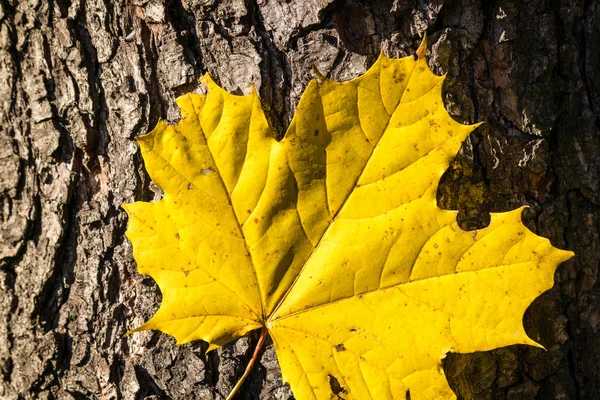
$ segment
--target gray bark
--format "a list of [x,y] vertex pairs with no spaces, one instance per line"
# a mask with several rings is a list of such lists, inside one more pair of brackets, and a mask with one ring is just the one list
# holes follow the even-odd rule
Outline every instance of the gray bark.
[[[458,211],[463,228],[485,227],[492,211],[505,211],[527,204],[524,223],[558,247],[576,251],[577,257],[558,268],[555,287],[535,301],[524,318],[528,332],[548,350],[517,346],[468,355],[450,354],[443,366],[453,389],[464,399],[600,399],[599,189],[600,159],[600,5],[597,0],[530,0],[526,2],[465,0],[199,0],[0,0],[0,399],[222,399],[242,373],[257,336],[239,340],[206,356],[203,342],[176,347],[173,339],[160,333],[123,334],[150,317],[160,304],[160,292],[152,280],[136,273],[130,244],[123,236],[128,221],[120,204],[155,197],[133,137],[147,133],[160,118],[177,121],[176,95],[200,89],[198,79],[206,70],[229,91],[248,92],[250,82],[257,86],[271,124],[281,137],[310,78],[313,62],[326,75],[338,81],[354,77],[368,69],[382,47],[391,56],[412,55],[425,31],[431,43],[430,65],[438,73],[448,73],[444,99],[451,114],[461,122],[487,121],[466,142],[439,187],[439,204]],[[282,383],[273,348],[268,345],[239,399],[291,399],[290,389]]]

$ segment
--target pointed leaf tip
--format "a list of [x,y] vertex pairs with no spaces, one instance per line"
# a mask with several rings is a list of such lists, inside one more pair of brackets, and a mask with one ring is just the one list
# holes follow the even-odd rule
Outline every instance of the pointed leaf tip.
[[209,82],[214,82],[214,81],[208,71],[200,78],[200,82],[205,85],[208,86]]
[[384,48],[384,42],[382,41],[380,45],[380,50],[378,58],[385,58],[386,56]]
[[259,97],[258,91],[253,83],[250,83],[250,93],[251,95]]
[[312,70],[315,75],[316,75],[318,81],[319,80],[321,82],[327,80],[327,77],[321,73],[315,63],[313,63],[312,66]]

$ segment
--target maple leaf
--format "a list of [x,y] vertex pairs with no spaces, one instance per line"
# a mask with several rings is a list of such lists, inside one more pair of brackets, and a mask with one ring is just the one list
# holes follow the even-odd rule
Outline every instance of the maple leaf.
[[177,125],[158,124],[148,135],[138,138],[147,169],[154,182],[164,190],[165,197],[154,203],[138,202],[124,206],[131,220],[126,234],[132,242],[139,272],[154,277],[164,297],[157,313],[137,330],[154,329],[170,334],[180,343],[203,339],[213,349],[256,329],[263,329],[252,363],[267,333],[272,337],[283,375],[297,399],[449,399],[455,397],[444,376],[441,361],[448,352],[476,352],[514,344],[539,345],[527,336],[522,324],[523,313],[535,298],[552,286],[555,267],[574,254],[554,248],[548,240],[532,233],[521,222],[521,209],[492,215],[489,227],[473,232],[462,231],[456,223],[456,211],[443,210],[436,205],[437,183],[468,134],[477,126],[457,123],[448,115],[441,97],[443,78],[435,75],[427,68],[424,43],[414,57],[391,59],[382,54],[365,74],[348,82],[312,81],[306,89],[284,139],[275,141],[254,88],[248,96],[235,96],[218,87],[207,74],[203,79],[209,94],[186,94],[177,100],[183,117]]

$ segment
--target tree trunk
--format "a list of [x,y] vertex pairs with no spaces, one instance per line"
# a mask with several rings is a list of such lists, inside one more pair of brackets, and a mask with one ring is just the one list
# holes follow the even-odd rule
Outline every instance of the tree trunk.
[[[244,338],[205,356],[205,343],[176,346],[173,339],[157,331],[124,336],[125,332],[150,317],[160,304],[160,291],[151,279],[137,274],[130,244],[123,236],[128,222],[121,203],[154,198],[156,190],[146,174],[134,137],[147,133],[160,118],[177,121],[176,95],[200,89],[198,78],[207,71],[230,92],[248,92],[252,82],[258,89],[271,125],[282,135],[310,78],[313,62],[328,77],[341,81],[361,74],[376,59],[381,47],[391,56],[412,55],[426,31],[430,42],[429,62],[436,73],[447,73],[444,99],[451,114],[461,122],[487,121],[468,139],[443,179],[438,198],[443,208],[458,209],[463,229],[485,227],[490,213],[530,205],[523,219],[528,227],[558,247],[575,251],[578,256],[558,268],[555,287],[535,301],[526,314],[525,324],[530,335],[548,350],[519,346],[466,355],[450,354],[443,365],[452,388],[464,399],[600,399],[600,298],[599,269],[600,145],[600,5],[597,0],[482,1],[478,0],[125,0],[0,0],[0,309],[0,399],[223,399],[242,373],[257,337]],[[238,399],[291,399],[291,390],[283,384],[272,345],[267,346]]]

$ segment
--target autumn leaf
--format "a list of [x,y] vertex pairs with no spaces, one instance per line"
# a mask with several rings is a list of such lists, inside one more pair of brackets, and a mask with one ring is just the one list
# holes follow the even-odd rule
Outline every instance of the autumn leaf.
[[297,399],[455,399],[440,365],[447,352],[469,353],[516,344],[539,345],[527,336],[522,324],[523,313],[535,298],[552,286],[555,267],[574,254],[554,248],[548,240],[532,233],[521,222],[521,209],[492,215],[489,227],[468,233],[458,228],[455,211],[443,210],[436,205],[437,183],[464,140],[477,125],[463,125],[454,121],[445,110],[441,95],[444,78],[429,71],[423,44],[415,57],[391,59],[382,54],[365,74],[348,82],[312,81],[307,87],[284,139],[275,141],[255,91],[246,96],[235,96],[218,87],[207,74],[203,79],[209,94],[186,94],[177,100],[183,117],[176,126],[160,122],[152,132],[138,139],[149,175],[165,192],[164,198],[154,203],[138,202],[124,206],[131,220],[126,234],[132,242],[139,272],[154,277],[164,297],[158,313],[136,330],[155,329],[174,336],[179,344],[202,339],[213,349],[257,329],[262,329],[261,344],[267,332],[273,340],[283,375]]

